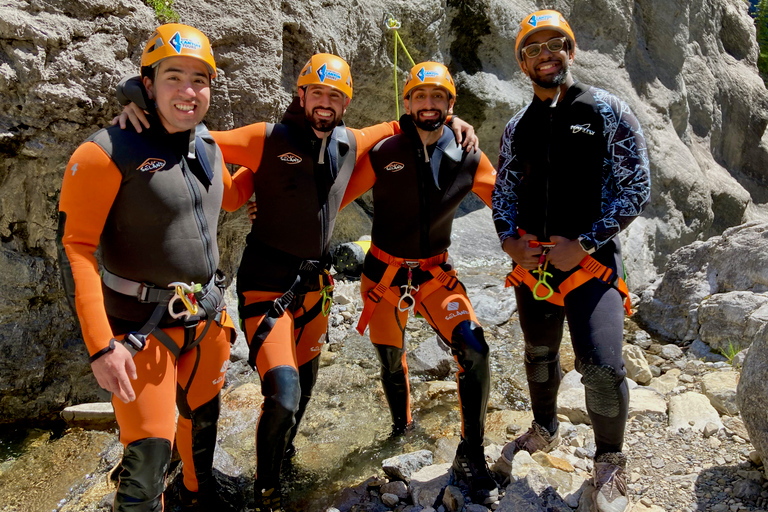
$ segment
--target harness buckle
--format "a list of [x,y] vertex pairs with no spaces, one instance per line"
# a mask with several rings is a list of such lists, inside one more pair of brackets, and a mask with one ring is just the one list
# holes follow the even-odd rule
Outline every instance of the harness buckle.
[[278,316],[282,316],[295,297],[294,293],[291,291],[287,291],[284,295],[277,299],[273,300],[273,306],[275,310],[278,314]]
[[380,295],[375,292],[375,287],[370,289],[367,293],[367,295],[368,299],[377,304],[381,301],[383,295]]
[[413,269],[418,268],[421,266],[421,262],[417,260],[405,260],[401,263],[401,267],[406,268]]
[[135,332],[131,332],[126,334],[123,340],[120,340],[126,348],[134,353],[140,352],[145,348],[146,344],[146,336]]
[[152,302],[148,300],[148,295],[149,297],[150,290],[154,288],[152,284],[144,282],[139,283],[139,288],[136,295],[137,299],[140,303],[149,303]]

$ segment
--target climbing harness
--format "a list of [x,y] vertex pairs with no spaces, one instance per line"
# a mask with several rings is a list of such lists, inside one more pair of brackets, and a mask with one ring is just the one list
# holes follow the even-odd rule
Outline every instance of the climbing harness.
[[[616,288],[622,296],[625,310],[628,316],[632,315],[628,288],[621,276],[615,275],[615,271],[599,262],[590,255],[586,255],[579,264],[579,268],[566,277],[559,285],[557,291],[545,280],[553,275],[546,271],[547,265],[546,254],[556,244],[549,242],[529,241],[529,247],[542,247],[542,254],[539,260],[539,265],[536,270],[530,271],[517,264],[505,279],[505,287],[518,286],[523,283],[531,289],[535,300],[544,300],[559,306],[564,306],[564,297],[574,289],[594,278]],[[544,287],[546,295],[539,295],[539,287]],[[538,278],[533,275],[538,273]]]
[[[225,311],[224,292],[225,276],[218,269],[207,284],[172,282],[164,289],[151,284],[129,280],[116,275],[105,269],[102,272],[102,281],[105,286],[118,293],[136,298],[141,303],[155,303],[155,308],[146,323],[138,330],[126,334],[121,342],[134,354],[144,349],[149,335],[153,335],[178,359],[182,351],[187,351],[200,343],[207,333],[213,319],[220,326],[233,326]],[[200,308],[205,314],[205,326],[200,334],[189,343],[180,348],[168,334],[157,328],[167,312],[174,319],[183,320],[185,329],[195,329],[201,319]],[[183,310],[177,313],[173,306],[177,301],[181,301],[184,306]],[[111,348],[106,348],[92,356],[92,360],[114,348],[111,343]]]
[[396,119],[400,119],[399,107],[398,76],[398,70],[397,66],[398,56],[398,44],[400,45],[411,63],[411,66],[415,66],[416,64],[411,56],[398,32],[401,27],[401,22],[394,18],[394,16],[387,14],[385,17],[385,24],[386,28],[394,32],[394,73],[395,95],[396,115]]
[[[414,260],[392,256],[373,245],[369,250],[375,258],[388,265],[380,281],[368,291],[364,300],[364,307],[359,321],[356,328],[362,336],[377,305],[384,299],[402,312],[412,309],[415,311],[423,300],[441,287],[452,290],[459,284],[459,280],[442,269],[440,265],[446,262],[448,257],[447,251],[430,258]],[[408,268],[408,280],[406,285],[402,285],[403,292],[399,295],[390,288],[392,282],[399,271],[404,268]],[[431,274],[433,278],[417,286],[412,285],[412,273],[416,268]]]

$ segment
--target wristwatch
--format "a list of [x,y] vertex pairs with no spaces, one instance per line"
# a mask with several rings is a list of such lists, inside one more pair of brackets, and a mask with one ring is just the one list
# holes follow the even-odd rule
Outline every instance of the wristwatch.
[[583,235],[578,237],[578,241],[584,251],[589,255],[593,254],[596,250],[596,244],[589,238]]

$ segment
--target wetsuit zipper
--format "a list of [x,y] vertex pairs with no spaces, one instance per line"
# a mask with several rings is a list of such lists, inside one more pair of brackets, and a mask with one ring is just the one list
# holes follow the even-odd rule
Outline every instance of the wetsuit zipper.
[[549,135],[547,141],[547,164],[545,180],[545,203],[543,229],[543,240],[549,240],[549,236],[547,231],[549,206],[549,190],[552,164],[551,157],[552,142],[553,138],[554,111],[557,107],[553,108],[548,108],[549,112]]
[[431,167],[429,162],[425,162],[425,156],[423,147],[417,148],[417,160],[420,172],[417,172],[417,178],[419,190],[419,201],[420,247],[423,258],[431,255],[430,250],[430,238],[429,199],[427,187],[428,182],[426,173],[431,180],[432,176]]
[[216,269],[213,263],[214,259],[211,250],[211,238],[209,233],[209,229],[202,205],[202,197],[198,188],[195,182],[196,178],[191,171],[185,158],[182,156],[181,161],[182,172],[193,202],[193,210],[201,240],[204,250],[207,269],[207,276],[212,277]]

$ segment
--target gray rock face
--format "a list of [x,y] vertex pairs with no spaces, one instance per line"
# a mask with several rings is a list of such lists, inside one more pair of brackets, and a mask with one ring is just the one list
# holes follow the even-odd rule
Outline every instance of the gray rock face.
[[[75,147],[118,112],[111,91],[122,76],[136,71],[142,46],[157,23],[152,10],[139,0],[90,0],[86,2],[11,0],[0,7],[0,156],[0,275],[5,288],[0,298],[0,415],[1,421],[46,416],[69,404],[98,398],[74,322],[64,309],[55,254],[56,214],[62,169]],[[766,186],[768,95],[755,67],[757,52],[753,25],[741,0],[639,0],[631,6],[624,1],[565,0],[557,4],[577,32],[578,48],[574,74],[578,79],[613,91],[629,103],[642,123],[650,150],[654,200],[645,214],[622,235],[630,286],[637,291],[648,286],[674,250],[757,216],[751,202],[768,202]],[[219,67],[208,124],[212,129],[225,129],[257,121],[276,121],[291,99],[299,70],[314,51],[335,51],[351,63],[356,92],[346,118],[351,126],[361,127],[393,118],[390,89],[392,36],[380,22],[388,12],[404,22],[400,32],[415,60],[443,60],[454,73],[458,88],[457,114],[475,125],[492,163],[497,157],[496,145],[506,121],[531,98],[531,86],[510,57],[519,20],[535,6],[526,2],[494,0],[402,2],[361,0],[349,3],[242,1],[204,3],[178,0],[173,5],[183,22],[199,27],[211,37]],[[456,254],[469,263],[504,260],[492,233],[488,209],[474,209],[457,221]],[[242,212],[222,216],[220,229],[221,267],[231,275],[238,262],[248,225]],[[343,213],[336,241],[353,239],[367,228],[360,209]],[[688,309],[677,310],[678,328],[688,333]]]
[[737,401],[744,424],[748,432],[750,441],[763,461],[768,460],[768,417],[765,413],[765,406],[768,395],[768,330],[764,328],[759,332],[759,337],[753,342],[742,368],[737,390]]

